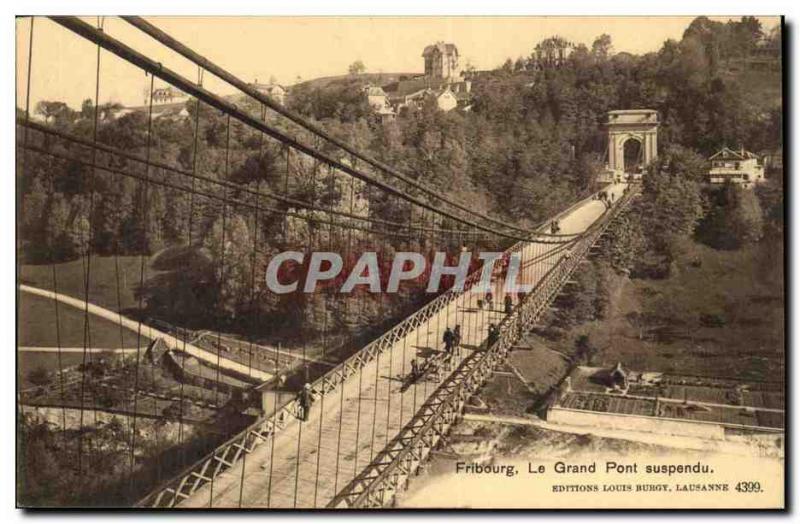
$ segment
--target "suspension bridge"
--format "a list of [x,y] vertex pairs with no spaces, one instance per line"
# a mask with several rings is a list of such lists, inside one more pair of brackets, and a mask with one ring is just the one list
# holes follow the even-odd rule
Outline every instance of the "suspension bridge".
[[[148,22],[138,17],[123,17],[128,24],[198,68],[198,78],[194,82],[112,36],[99,19],[95,25],[77,17],[53,17],[49,20],[96,47],[95,100],[91,136],[80,136],[31,119],[30,98],[35,23],[31,22],[25,112],[17,118],[21,178],[26,178],[25,159],[34,155],[77,163],[93,197],[99,178],[130,179],[139,185],[141,203],[147,203],[149,189],[160,187],[190,201],[190,214],[214,213],[224,220],[217,272],[223,279],[235,261],[226,260],[225,220],[237,215],[253,224],[250,284],[239,299],[256,302],[257,261],[268,251],[267,240],[258,233],[265,218],[284,224],[277,234],[284,248],[300,246],[306,250],[336,245],[349,254],[370,245],[396,249],[418,243],[440,251],[478,251],[481,246],[503,246],[505,255],[518,254],[521,264],[517,283],[532,285],[532,292],[513,295],[513,308],[505,309],[507,272],[496,271],[492,280],[493,303],[472,289],[478,282],[480,267],[471,273],[463,291],[446,290],[334,366],[309,371],[309,357],[303,355],[300,373],[316,397],[307,420],[300,420],[298,400],[281,394],[277,378],[281,370],[258,369],[257,345],[251,340],[248,366],[211,350],[192,346],[185,335],[165,334],[138,320],[126,317],[124,325],[141,336],[160,339],[168,347],[264,381],[247,394],[261,408],[257,420],[195,461],[189,459],[156,485],[133,487],[140,507],[212,508],[357,508],[389,506],[457,420],[466,401],[483,385],[521,336],[533,327],[635,193],[625,184],[610,184],[602,189],[608,200],[591,194],[537,228],[525,229],[473,210],[470,206],[442,196],[420,181],[423,177],[403,173],[367,155],[286,108]],[[144,156],[103,142],[99,129],[101,60],[117,59],[148,73],[150,93]],[[153,113],[155,78],[188,94],[193,105],[190,169],[160,159]],[[282,194],[229,181],[232,121],[258,137],[258,150],[268,143],[278,146],[284,157],[286,177]],[[225,134],[223,177],[201,175],[197,166],[203,115],[223,115]],[[85,256],[85,296],[69,298],[57,291],[35,291],[41,296],[83,309],[87,319],[96,312],[90,297],[93,216],[90,207]],[[315,193],[301,198],[288,190],[305,169],[329,187],[344,187],[337,206]],[[255,111],[204,88],[205,75],[212,75],[254,103]],[[445,327],[462,326],[461,346],[452,354],[445,353],[441,338]],[[292,239],[290,221],[306,222],[310,235]],[[148,214],[139,214],[134,234],[144,235],[148,229]],[[189,219],[186,236],[191,247],[200,226]],[[130,451],[131,476],[140,466],[134,441]],[[81,381],[80,410],[93,408],[85,404],[85,378]],[[371,204],[359,212],[355,207],[356,194]],[[87,334],[83,349],[84,358],[93,351]],[[80,459],[84,445],[79,441],[77,472],[83,473]],[[498,327],[497,336],[488,338],[490,324]],[[553,233],[548,224],[557,219],[560,230]],[[377,201],[394,212],[380,214]],[[412,361],[423,364],[412,375]],[[251,322],[260,322],[256,307]]]

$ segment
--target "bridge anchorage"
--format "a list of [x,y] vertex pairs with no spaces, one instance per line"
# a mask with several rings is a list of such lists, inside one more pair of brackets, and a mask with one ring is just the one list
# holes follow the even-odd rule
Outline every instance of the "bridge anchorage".
[[628,110],[617,110],[608,112],[608,121],[606,125],[608,132],[608,161],[609,167],[613,172],[630,174],[637,178],[641,177],[642,169],[649,164],[657,155],[657,135],[659,123],[657,111],[649,109],[630,109]]

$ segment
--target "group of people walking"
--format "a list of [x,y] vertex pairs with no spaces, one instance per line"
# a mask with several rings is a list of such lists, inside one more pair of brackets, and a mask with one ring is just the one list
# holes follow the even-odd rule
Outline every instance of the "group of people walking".
[[615,199],[615,195],[613,191],[608,191],[604,190],[597,193],[596,198],[601,201],[605,204],[607,208],[611,208],[612,205]]
[[[454,355],[459,356],[462,339],[461,325],[457,324],[454,328],[446,327],[442,336],[442,341],[444,345],[444,357],[446,361],[450,361]],[[308,421],[311,407],[316,397],[310,384],[306,383],[297,395],[298,418],[304,421]],[[429,366],[427,362],[422,363],[415,357],[410,364],[410,373],[407,377],[408,383],[413,383],[421,377]],[[494,322],[488,325],[487,348],[491,347],[500,339],[500,329]],[[490,311],[494,305],[492,292],[488,291],[484,296],[483,301],[479,300],[478,306],[482,309],[485,304]],[[514,306],[512,297],[507,294],[504,298],[504,314],[511,315]],[[521,292],[519,297],[520,303],[525,297]]]
[[451,355],[458,352],[461,342],[461,325],[457,325],[451,330],[449,326],[444,331],[442,340],[445,346],[445,354]]
[[[478,299],[478,308],[483,310],[484,306],[489,310],[492,310],[494,307],[494,298],[491,290],[485,294],[483,299]],[[511,296],[507,294],[504,298],[504,314],[510,314],[513,309],[513,300]]]

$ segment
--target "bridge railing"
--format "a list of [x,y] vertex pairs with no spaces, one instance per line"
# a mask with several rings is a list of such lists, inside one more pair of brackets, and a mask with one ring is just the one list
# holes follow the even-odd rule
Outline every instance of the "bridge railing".
[[[189,497],[204,484],[211,482],[221,473],[233,467],[242,456],[268,440],[299,412],[299,405],[296,397],[282,405],[270,415],[258,420],[173,478],[162,484],[136,504],[142,507],[170,507]],[[463,291],[447,291],[408,317],[353,355],[342,362],[311,384],[312,390],[316,395],[329,394],[376,358],[452,303],[469,292],[480,279],[482,268],[478,266],[466,279]],[[594,194],[570,206],[553,218],[560,219],[594,198]],[[509,254],[521,250],[525,242],[519,241],[503,252]],[[591,228],[570,240],[570,244],[589,234]],[[550,220],[536,228],[538,232],[543,232]],[[530,242],[537,242],[534,235]]]
[[632,191],[624,195],[608,213],[589,228],[571,252],[550,269],[526,298],[524,302],[500,323],[500,338],[486,353],[474,354],[466,359],[453,375],[438,388],[397,436],[374,459],[371,464],[337,494],[327,507],[334,508],[348,508],[381,507],[391,503],[395,495],[419,466],[458,417],[468,397],[482,385],[522,335],[524,329],[536,321],[559,291],[564,283],[585,257],[591,247],[619,213],[626,207],[633,195]]

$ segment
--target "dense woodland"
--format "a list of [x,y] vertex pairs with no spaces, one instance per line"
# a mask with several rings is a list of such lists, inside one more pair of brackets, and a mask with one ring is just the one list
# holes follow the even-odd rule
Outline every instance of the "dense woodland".
[[[602,124],[608,110],[645,107],[659,110],[662,123],[659,137],[662,159],[651,171],[633,241],[648,241],[648,251],[668,264],[676,231],[692,233],[700,222],[703,236],[723,248],[736,247],[741,238],[726,238],[728,214],[743,223],[763,213],[752,195],[730,188],[712,196],[699,190],[706,157],[724,145],[759,151],[781,148],[781,98],[769,98],[757,86],[779,82],[777,73],[755,82],[743,82],[743,73],[731,73],[727,64],[752,52],[764,35],[757,20],[747,17],[738,22],[720,23],[701,17],[693,21],[679,41],[666,41],[659,51],[640,56],[616,52],[608,35],[599,36],[590,48],[581,44],[563,65],[537,68],[533,57],[510,60],[495,70],[474,74],[472,111],[439,112],[432,101],[420,109],[406,111],[394,122],[382,124],[373,120],[361,90],[365,82],[357,71],[321,87],[303,83],[290,92],[288,107],[321,123],[328,131],[451,198],[524,227],[537,223],[596,187],[594,178],[604,162],[605,138]],[[399,204],[293,152],[288,158],[284,147],[205,106],[187,101],[188,116],[155,118],[149,134],[147,112],[139,111],[115,117],[118,107],[102,106],[96,110],[88,99],[79,110],[57,101],[39,103],[34,113],[57,129],[91,140],[96,113],[98,142],[230,185],[221,186],[122,158],[21,129],[17,137],[58,156],[30,152],[19,156],[20,183],[24,199],[21,226],[25,263],[61,262],[89,253],[103,255],[155,255],[139,290],[149,314],[201,326],[218,323],[234,329],[271,331],[286,316],[306,318],[312,330],[346,330],[373,323],[408,306],[407,297],[360,301],[358,307],[329,307],[326,297],[274,297],[265,291],[261,277],[267,257],[287,246],[336,247],[343,253],[371,247],[389,254],[397,249],[431,249],[433,238],[387,240],[361,233],[354,236],[324,225],[324,213],[304,211],[286,220],[282,213],[295,210],[286,204],[262,199],[257,210],[252,191],[268,191],[347,211],[351,191],[372,216],[388,220],[408,220],[408,210]],[[165,182],[161,185],[111,173],[112,168]],[[257,114],[259,109],[244,99],[239,104]],[[455,251],[461,239],[447,238]],[[275,126],[286,126],[275,117],[268,116]],[[330,151],[345,163],[347,155]],[[92,171],[91,161],[105,168]],[[745,234],[751,241],[761,235]],[[341,302],[359,299],[336,297]]]

